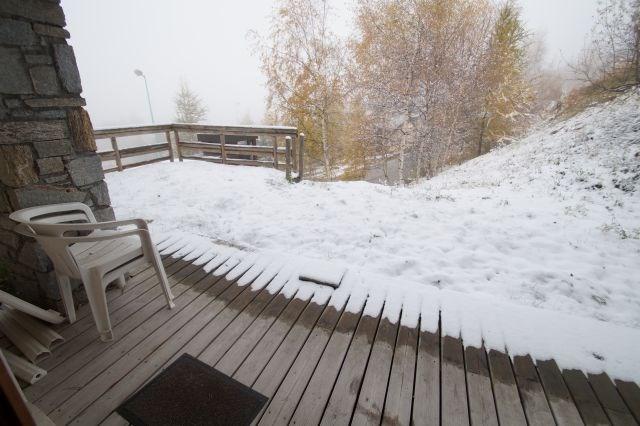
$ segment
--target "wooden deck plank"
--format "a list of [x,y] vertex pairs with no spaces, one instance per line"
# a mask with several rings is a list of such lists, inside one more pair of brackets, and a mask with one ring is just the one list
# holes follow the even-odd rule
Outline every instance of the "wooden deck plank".
[[349,424],[359,393],[362,381],[367,367],[367,363],[377,331],[380,318],[380,312],[375,317],[363,314],[348,350],[321,421],[321,425],[344,425]]
[[554,423],[554,419],[541,383],[535,366],[530,356],[516,356],[513,360],[513,367],[520,394],[525,411],[526,418],[529,425],[546,425]]
[[319,424],[324,410],[330,396],[360,318],[362,312],[356,314],[349,312],[344,312],[333,333],[323,353],[291,420],[290,424]]
[[555,420],[558,425],[565,426],[578,426],[583,424],[577,408],[565,383],[561,373],[555,361],[551,360],[537,361],[537,369],[551,409]]
[[440,424],[440,333],[438,328],[434,333],[424,330],[420,330],[416,366],[416,372],[414,394],[414,402],[412,412],[412,421],[415,426],[428,425],[436,425]]
[[[268,404],[258,424],[263,425],[278,425],[288,423],[293,415],[322,354],[339,320],[342,316],[340,311],[336,307],[329,305],[318,320],[312,330],[304,345]],[[347,313],[347,317],[355,315]]]
[[583,372],[578,370],[564,370],[563,376],[569,390],[572,395],[583,421],[587,425],[606,425],[610,424],[606,415]]
[[[275,321],[279,318],[281,314],[285,317],[289,317],[294,316],[295,320],[305,306],[303,301],[299,299],[290,299],[280,292],[267,307],[215,365],[216,369],[230,376],[234,374],[237,369],[260,341],[266,334]],[[300,301],[290,308],[291,300],[297,300]],[[299,309],[294,315],[288,313]],[[283,315],[283,311],[288,312]]]
[[494,350],[490,350],[488,356],[494,392],[494,397],[499,420],[501,424],[518,425],[526,425],[527,423],[522,404],[513,372],[509,356],[505,353]]
[[154,351],[143,359],[138,366],[127,374],[126,379],[118,382],[87,408],[73,421],[78,424],[94,424],[104,419],[114,409],[163,368],[167,366],[181,355],[189,352],[191,342],[209,339],[210,336],[215,336],[229,324],[253,299],[259,291],[247,286],[243,287],[232,283],[219,297],[199,311],[197,315],[187,322],[167,339]]
[[[101,363],[113,361],[128,348],[136,344],[149,333],[149,319],[166,307],[166,302],[159,299],[154,302],[144,297],[138,299],[129,307],[138,309],[134,315],[129,316],[125,321],[121,322],[114,327],[114,340],[110,342],[101,342],[95,335],[90,344],[83,347],[47,374],[42,380],[25,390],[25,395],[47,413],[73,393],[75,388],[82,385],[92,371],[96,376],[100,371]],[[191,268],[184,268],[168,279],[177,294],[181,294],[189,288],[192,279],[202,278],[205,274]],[[51,391],[56,387],[61,387],[65,390]],[[70,345],[69,350],[73,351],[74,345]],[[193,273],[185,276],[189,271]]]
[[636,420],[636,422],[640,423],[640,387],[635,383],[626,381],[616,380],[615,382],[618,390],[624,401]]
[[215,365],[245,332],[249,327],[276,296],[276,294],[272,293],[265,287],[259,293],[252,303],[237,316],[234,320],[221,334],[211,341],[197,357],[202,361],[210,365]]
[[441,341],[441,419],[443,425],[469,425],[468,404],[466,386],[466,380],[464,366],[464,360],[463,347],[461,339],[448,336],[442,336]]
[[[285,340],[293,340],[290,336],[294,331],[295,326],[301,322],[309,325],[297,326],[303,329],[312,327],[323,308],[315,303],[304,300],[300,300],[296,298],[290,302],[289,306],[277,320],[236,370],[232,377],[235,379],[248,386],[252,386],[269,363],[273,356],[280,351],[280,346],[285,344]],[[300,346],[305,342],[301,341]],[[299,331],[296,336],[300,335]],[[297,350],[293,356],[295,357]]]
[[631,413],[624,402],[610,378],[606,374],[590,374],[588,378],[592,388],[604,409],[609,419],[614,426],[633,425],[636,423]]
[[387,425],[411,425],[411,419],[414,385],[414,381],[416,370],[416,360],[418,341],[418,331],[416,326],[410,325],[405,325],[401,322],[393,358],[390,377],[386,395],[382,424]]
[[387,388],[399,326],[399,317],[389,319],[385,317],[385,310],[378,327],[373,345],[353,416],[352,424],[357,425],[380,423],[382,417]]
[[478,348],[470,346],[465,348],[465,363],[470,419],[472,424],[491,425],[498,425],[498,419],[493,394],[491,379],[486,352],[483,348]]
[[[187,290],[188,297],[195,296],[189,302],[185,301],[180,304],[175,300],[177,308],[161,310],[142,325],[150,328],[144,332],[144,339],[136,338],[136,344],[119,358],[105,360],[104,365],[98,366],[101,373],[91,378],[81,374],[77,376],[79,382],[75,392],[66,399],[64,403],[51,412],[50,416],[55,422],[66,423],[72,419],[99,397],[115,383],[132,370],[141,360],[160,346],[164,341],[204,308],[214,303],[221,309],[226,305],[226,301],[215,298],[220,290],[225,289],[231,284],[212,275],[207,275],[199,284]],[[81,392],[86,388],[87,392]]]

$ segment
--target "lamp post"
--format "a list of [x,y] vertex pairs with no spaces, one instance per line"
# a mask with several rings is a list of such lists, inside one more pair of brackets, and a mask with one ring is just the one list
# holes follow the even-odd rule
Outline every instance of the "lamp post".
[[154,124],[154,118],[151,104],[148,86],[147,82],[146,77],[142,71],[138,69],[135,69],[134,72],[135,75],[143,78],[144,80],[147,98],[150,115],[152,124]]

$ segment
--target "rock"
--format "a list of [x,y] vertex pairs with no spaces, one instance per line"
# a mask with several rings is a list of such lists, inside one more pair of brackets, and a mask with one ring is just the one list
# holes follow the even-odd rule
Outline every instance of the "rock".
[[45,119],[66,119],[67,115],[66,116],[66,111],[62,109],[57,109],[53,110],[48,110],[36,111],[34,115],[38,118]]
[[10,200],[13,207],[16,210],[29,207],[48,204],[52,204],[74,202],[81,202],[87,197],[85,193],[74,188],[62,188],[50,186],[34,186],[30,187],[12,190],[8,190]]
[[18,255],[18,261],[23,264],[39,272],[44,272],[51,271],[53,268],[51,261],[39,244],[36,242],[26,242]]
[[18,16],[32,20],[57,25],[62,27],[66,25],[64,14],[60,5],[53,2],[44,2],[36,0],[2,0],[0,3],[0,13]]
[[108,187],[105,181],[101,181],[99,184],[91,188],[89,191],[96,206],[110,206],[110,199]]
[[0,18],[0,44],[21,45],[30,45],[36,42],[36,37],[30,26],[27,22],[10,19]]
[[36,183],[38,182],[38,177],[34,167],[34,161],[30,147],[25,145],[0,145],[0,181],[6,185],[12,187],[20,187]]
[[89,156],[80,157],[72,160],[67,164],[67,168],[71,177],[73,184],[77,186],[85,186],[103,180],[104,175],[100,158],[98,155],[91,155]]
[[86,101],[80,97],[69,97],[67,98],[33,98],[24,100],[25,104],[33,108],[41,108],[64,107],[77,107],[86,105]]
[[45,25],[37,23],[33,23],[33,30],[37,33],[41,35],[52,37],[63,38],[70,38],[69,32],[63,28],[57,26]]
[[73,146],[76,152],[95,152],[97,148],[89,115],[83,108],[76,108],[68,111],[68,121],[71,138]]
[[23,106],[22,100],[14,98],[9,98],[11,99],[5,99],[5,103],[8,108],[19,108]]
[[0,187],[0,213],[8,213],[12,211],[9,201],[6,194],[4,190]]
[[37,162],[39,171],[41,175],[63,172],[64,170],[64,165],[62,161],[61,157],[48,157],[50,158],[38,159]]
[[70,182],[69,177],[66,173],[62,175],[53,176],[44,178],[45,183],[51,183],[51,184],[55,183],[66,182]]
[[34,142],[33,145],[36,150],[38,157],[42,158],[68,155],[73,153],[71,143],[69,139],[62,139],[56,140]]
[[68,92],[78,94],[82,92],[81,81],[73,49],[71,46],[64,44],[53,44],[54,52],[54,56],[59,72],[60,77],[64,87]]
[[0,230],[0,241],[2,241],[4,245],[5,244],[13,248],[17,248],[18,247],[20,243],[20,239],[18,235],[11,231],[4,230]]
[[44,64],[52,64],[52,59],[49,55],[41,54],[25,54],[24,57],[27,64],[41,65]]
[[60,91],[56,72],[53,66],[42,65],[44,66],[31,67],[29,71],[36,93],[44,95],[54,95],[59,93]]
[[0,145],[32,142],[37,141],[50,141],[58,139],[64,139],[69,136],[67,124],[65,120],[56,120],[52,121],[41,121],[37,122],[33,121],[27,122],[22,121],[8,122],[3,122],[0,128]]
[[115,215],[113,209],[110,207],[106,207],[104,208],[96,209],[93,211],[97,221],[100,222],[115,221]]
[[28,94],[33,93],[30,78],[25,66],[22,62],[22,56],[21,51],[17,48],[0,48],[0,93],[7,94]]

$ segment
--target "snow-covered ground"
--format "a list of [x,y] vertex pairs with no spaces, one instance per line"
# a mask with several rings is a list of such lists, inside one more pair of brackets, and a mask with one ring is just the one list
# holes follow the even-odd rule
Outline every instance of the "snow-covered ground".
[[142,217],[153,220],[152,231],[177,231],[195,234],[241,248],[265,250],[335,262],[397,282],[402,281],[424,286],[427,292],[444,290],[446,294],[467,293],[466,307],[471,299],[490,310],[492,300],[498,306],[533,307],[551,311],[546,320],[580,316],[589,324],[608,324],[615,329],[631,328],[635,337],[640,331],[640,93],[631,93],[611,103],[595,107],[565,122],[545,126],[518,142],[451,169],[433,179],[402,188],[355,182],[287,184],[281,172],[267,169],[217,165],[201,162],[161,163],[109,174],[107,179],[117,218]]

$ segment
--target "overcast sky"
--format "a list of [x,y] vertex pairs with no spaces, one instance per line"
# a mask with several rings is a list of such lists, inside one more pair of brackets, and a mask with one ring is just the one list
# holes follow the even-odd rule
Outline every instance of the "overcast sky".
[[[63,6],[81,74],[84,96],[95,127],[150,123],[143,79],[135,76],[132,70],[141,69],[147,76],[155,122],[170,122],[174,117],[173,98],[182,78],[202,99],[208,108],[207,122],[229,124],[238,123],[248,114],[256,124],[261,122],[264,112],[265,90],[258,59],[247,36],[249,29],[266,34],[273,2],[266,0],[107,0],[62,0]],[[528,28],[544,36],[550,62],[572,58],[579,52],[592,25],[598,0],[519,0]],[[333,0],[336,28],[343,34],[349,34],[352,14],[352,2]]]

